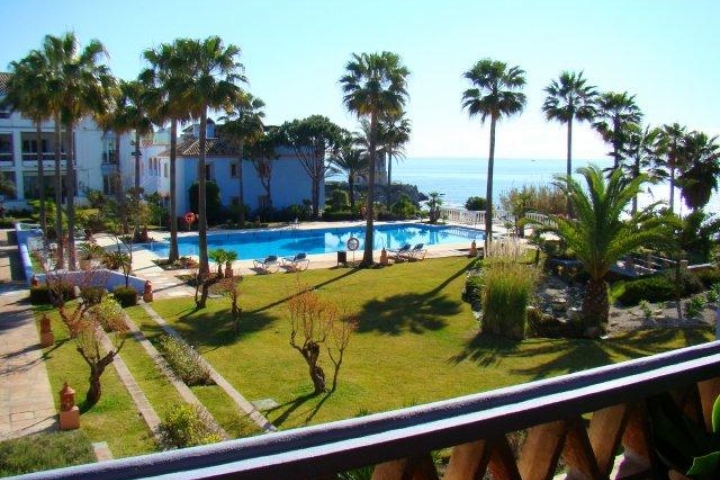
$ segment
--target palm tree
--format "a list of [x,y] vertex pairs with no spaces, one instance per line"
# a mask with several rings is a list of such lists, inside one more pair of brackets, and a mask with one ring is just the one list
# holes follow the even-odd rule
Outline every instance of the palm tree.
[[45,53],[48,59],[54,82],[52,91],[57,101],[68,138],[66,168],[67,213],[68,227],[68,263],[71,270],[76,269],[75,246],[75,233],[74,229],[75,217],[74,201],[76,180],[73,138],[74,127],[79,120],[88,115],[96,116],[106,111],[110,93],[115,81],[106,65],[99,63],[102,58],[108,56],[104,47],[98,40],[91,40],[82,51],[74,33],[66,33],[62,37],[46,36],[44,46]]
[[354,54],[346,66],[346,73],[340,80],[343,92],[343,102],[347,109],[359,118],[369,118],[370,126],[368,165],[368,191],[364,253],[361,265],[367,267],[373,265],[373,233],[376,156],[378,125],[380,120],[391,115],[400,115],[408,97],[407,88],[407,77],[410,72],[402,63],[399,55],[389,52],[371,53]]
[[503,117],[509,117],[522,111],[526,102],[526,96],[518,91],[523,88],[526,82],[524,70],[516,66],[508,68],[506,63],[489,59],[484,59],[477,62],[471,69],[464,73],[463,77],[470,81],[473,87],[464,91],[462,99],[462,105],[468,112],[470,117],[479,116],[482,124],[490,117],[490,142],[488,162],[487,187],[486,193],[488,205],[485,215],[485,251],[489,252],[489,245],[492,240],[493,192],[493,176],[495,149],[495,133],[497,121]]
[[683,139],[686,134],[686,128],[676,123],[669,125],[663,125],[659,134],[658,143],[657,159],[660,166],[668,168],[669,186],[670,190],[669,203],[669,211],[674,213],[674,203],[676,182],[678,169],[682,170],[680,151]]
[[607,325],[609,310],[608,293],[605,278],[611,267],[624,255],[641,246],[663,241],[672,235],[667,219],[654,212],[655,205],[648,206],[624,219],[624,211],[639,191],[646,179],[642,174],[635,178],[627,178],[620,169],[615,169],[605,182],[601,168],[590,166],[577,170],[585,178],[586,188],[570,176],[557,177],[557,184],[570,199],[575,217],[571,219],[556,215],[550,215],[551,221],[545,226],[545,230],[555,233],[577,256],[583,264],[589,275],[582,306],[583,322],[586,329],[593,329],[595,335]]
[[10,64],[11,75],[7,87],[7,93],[2,103],[13,110],[21,112],[23,116],[33,121],[36,128],[36,139],[37,169],[40,206],[39,216],[41,229],[45,237],[47,233],[47,221],[44,176],[44,166],[42,134],[42,123],[52,118],[52,109],[46,74],[47,64],[41,52],[34,50],[21,60]]
[[685,167],[678,180],[681,188],[681,194],[688,207],[695,211],[701,210],[709,201],[713,191],[718,191],[718,176],[720,176],[720,146],[717,137],[710,138],[703,132],[691,132],[684,137],[680,150],[682,159],[682,163]]
[[[206,149],[208,108],[230,110],[236,103],[242,91],[235,82],[247,82],[242,73],[245,67],[235,59],[240,55],[240,49],[231,44],[226,47],[218,36],[211,36],[204,40],[179,40],[179,53],[188,59],[189,73],[193,80],[192,87],[187,91],[191,117],[200,119],[199,134],[198,178],[199,189],[198,194],[198,224],[199,272],[201,277],[206,278],[209,274],[209,265],[207,239],[206,188]],[[198,308],[204,308],[205,301],[198,303]]]
[[134,131],[134,184],[133,195],[136,212],[133,218],[133,238],[137,240],[141,239],[140,230],[140,215],[137,215],[137,210],[140,205],[140,195],[141,191],[140,178],[140,158],[141,154],[140,149],[141,137],[153,131],[150,115],[154,108],[152,102],[157,98],[146,87],[146,86],[141,80],[133,80],[135,81],[125,82],[123,88],[128,101],[126,108],[127,125]]
[[392,186],[392,162],[393,158],[398,159],[404,158],[404,145],[410,140],[411,126],[411,121],[405,117],[404,112],[399,115],[391,115],[385,118],[381,123],[381,133],[379,141],[386,155],[388,163],[387,170],[387,182],[388,186]]
[[[632,162],[624,169],[630,178],[636,178],[640,176],[641,172],[645,172],[648,181],[655,183],[659,178],[660,174],[654,169],[657,164],[656,147],[660,130],[656,128],[651,128],[648,126],[643,130],[640,125],[633,124],[628,127],[627,139],[622,155]],[[637,213],[638,203],[638,196],[636,195],[632,201],[631,213]]]
[[264,131],[263,119],[265,115],[262,109],[266,105],[263,101],[249,93],[245,92],[228,115],[219,119],[225,122],[223,126],[223,132],[229,136],[235,144],[238,152],[238,163],[237,170],[238,180],[239,216],[238,220],[241,228],[245,226],[244,182],[243,173],[244,146],[246,142],[253,142],[262,136]]
[[123,234],[127,234],[129,230],[128,223],[128,214],[125,199],[125,192],[122,183],[122,167],[121,140],[122,136],[130,130],[128,115],[128,82],[120,80],[117,88],[112,91],[109,108],[104,114],[98,117],[98,125],[106,132],[113,132],[115,139],[115,178],[114,182],[116,190],[116,200],[121,222]]
[[176,40],[173,44],[163,44],[155,49],[148,49],[142,54],[151,67],[144,69],[140,76],[142,82],[146,85],[149,102],[154,107],[151,115],[155,123],[161,125],[170,122],[170,150],[169,157],[170,169],[169,173],[170,193],[170,243],[168,259],[171,263],[179,260],[177,206],[177,154],[178,124],[184,122],[189,118],[188,91],[192,83],[186,58],[179,52],[180,40]]
[[604,140],[612,145],[613,149],[611,154],[614,160],[614,164],[613,168],[616,169],[620,166],[622,159],[622,152],[623,146],[627,140],[628,130],[628,126],[634,124],[639,124],[642,118],[641,111],[635,102],[635,95],[631,96],[626,92],[621,93],[611,92],[601,94],[597,101],[597,110],[596,115],[597,121],[593,123],[593,127],[601,134]]
[[367,178],[368,174],[368,162],[360,149],[354,146],[353,137],[345,131],[341,146],[335,154],[333,160],[333,166],[335,171],[344,172],[347,176],[349,188],[349,196],[351,212],[355,213],[355,185],[357,180],[361,178]]
[[[558,80],[553,80],[549,86],[544,89],[548,95],[542,107],[547,120],[556,120],[562,123],[567,123],[567,156],[566,175],[570,176],[572,172],[572,141],[573,121],[591,121],[595,115],[595,108],[594,104],[597,93],[594,86],[587,85],[582,72],[578,73],[563,71]],[[567,208],[567,214],[570,215],[570,204],[568,199]]]

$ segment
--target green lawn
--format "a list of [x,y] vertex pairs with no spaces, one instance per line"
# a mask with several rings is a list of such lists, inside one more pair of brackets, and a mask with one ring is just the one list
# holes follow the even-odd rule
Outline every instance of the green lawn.
[[[242,284],[241,306],[243,310],[240,335],[236,338],[232,333],[228,301],[222,298],[210,298],[207,309],[195,312],[192,298],[157,301],[151,306],[182,334],[249,400],[272,398],[281,405],[266,414],[278,427],[289,428],[335,420],[483,391],[576,371],[707,341],[713,337],[709,330],[662,330],[630,333],[622,337],[604,341],[531,339],[521,342],[477,336],[477,325],[467,304],[461,301],[460,296],[469,259],[447,258],[395,265],[384,269],[337,269],[305,271],[298,275],[302,282],[313,286],[344,309],[359,314],[359,327],[351,342],[340,376],[339,388],[334,394],[314,396],[305,364],[299,354],[289,346],[289,330],[285,303],[295,286],[296,274],[280,274],[246,277]],[[329,377],[332,364],[321,358],[321,363]]]

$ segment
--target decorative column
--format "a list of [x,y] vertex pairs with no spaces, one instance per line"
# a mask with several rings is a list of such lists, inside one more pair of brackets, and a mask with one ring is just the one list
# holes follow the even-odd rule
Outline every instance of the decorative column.
[[70,387],[66,381],[63,388],[60,392],[60,398],[61,410],[59,414],[59,418],[60,430],[71,430],[78,429],[80,426],[79,408],[75,404],[75,390]]
[[150,280],[146,280],[144,287],[144,290],[142,298],[145,303],[149,303],[153,301],[153,294],[152,283]]
[[389,265],[388,257],[387,252],[385,248],[384,247],[381,251],[380,260],[380,265],[385,266]]
[[469,254],[470,257],[473,258],[477,257],[478,252],[477,249],[477,245],[475,240],[473,240],[470,247]]

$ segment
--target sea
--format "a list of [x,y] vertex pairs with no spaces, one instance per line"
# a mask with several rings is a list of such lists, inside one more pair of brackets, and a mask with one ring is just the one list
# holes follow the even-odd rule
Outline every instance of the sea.
[[[407,158],[393,164],[392,173],[392,182],[416,185],[422,193],[437,192],[443,194],[443,205],[453,207],[462,207],[470,196],[486,197],[487,165],[487,158],[438,158]],[[564,175],[566,168],[566,159],[496,159],[494,164],[493,203],[498,206],[500,196],[514,188],[520,188],[526,185],[540,186],[552,184],[556,175]],[[666,182],[654,185],[647,185],[639,198],[639,204],[643,206],[658,201],[667,201],[669,197],[669,187]],[[596,165],[603,169],[611,167],[613,163],[612,159],[573,159],[573,171],[582,166]],[[720,196],[716,191],[705,211],[711,213],[720,213]],[[682,214],[689,210],[682,202],[676,188],[675,211]],[[582,177],[575,174],[583,185]]]

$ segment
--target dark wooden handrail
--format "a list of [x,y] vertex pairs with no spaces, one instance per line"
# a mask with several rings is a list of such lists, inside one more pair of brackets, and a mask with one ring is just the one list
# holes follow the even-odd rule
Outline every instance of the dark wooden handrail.
[[[411,463],[407,459],[429,458],[428,452],[442,448],[472,446],[474,442],[503,438],[506,433],[538,426],[552,426],[580,438],[579,444],[593,446],[593,434],[578,433],[579,415],[590,412],[606,412],[611,408],[633,405],[654,394],[702,384],[701,394],[716,395],[720,390],[720,342],[711,342],[661,354],[525,384],[384,413],[199,447],[36,473],[20,477],[28,479],[102,479],[106,480],[150,478],[197,479],[253,479],[332,478],[333,474],[367,465],[390,465],[401,473],[395,476],[381,472],[376,478],[404,478],[401,470]],[[612,418],[623,424],[615,429],[618,443],[631,416],[629,406],[621,418],[603,413],[599,418]],[[499,455],[484,462],[511,463],[506,478],[524,478],[513,473],[513,468],[523,470],[523,461],[515,464]],[[589,459],[592,471],[610,468],[606,459]],[[575,439],[565,444],[560,440],[558,449],[567,448]],[[596,475],[606,479],[610,471]],[[456,462],[455,471],[460,463],[468,460],[464,458]]]

